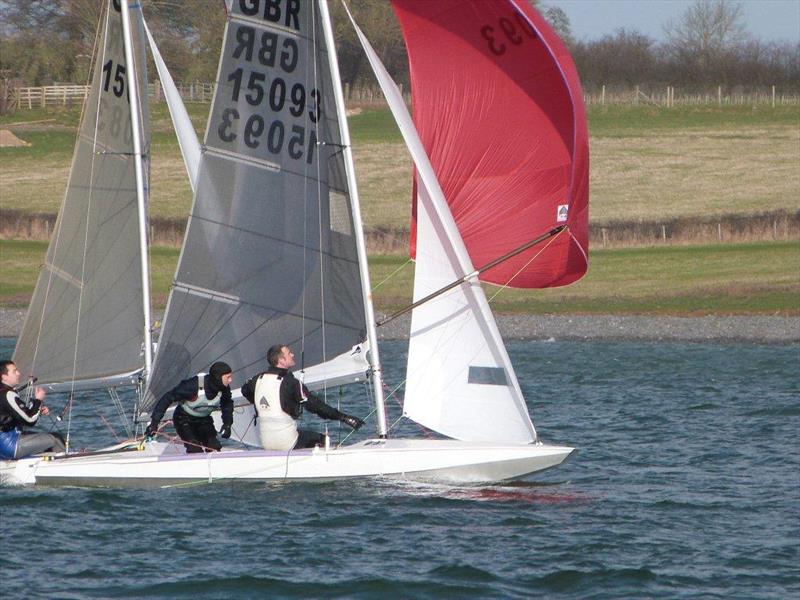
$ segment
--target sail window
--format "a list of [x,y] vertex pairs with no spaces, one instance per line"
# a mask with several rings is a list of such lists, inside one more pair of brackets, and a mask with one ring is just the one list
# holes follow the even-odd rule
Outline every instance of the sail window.
[[508,386],[508,381],[505,370],[500,367],[489,367],[469,366],[468,383],[471,384]]
[[330,220],[330,227],[332,231],[348,236],[352,236],[353,232],[352,228],[348,202],[348,196],[330,189],[330,200],[329,204]]

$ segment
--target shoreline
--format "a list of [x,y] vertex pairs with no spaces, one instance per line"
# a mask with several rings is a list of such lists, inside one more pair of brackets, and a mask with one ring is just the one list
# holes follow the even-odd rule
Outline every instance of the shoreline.
[[[506,340],[551,341],[619,341],[772,344],[784,345],[800,343],[800,316],[721,316],[717,315],[690,317],[670,316],[616,315],[544,315],[498,314],[496,318],[502,337]],[[0,308],[0,337],[17,337],[21,331],[26,311],[22,309]],[[379,340],[407,340],[410,326],[410,316],[406,315],[378,329]],[[162,314],[160,310],[154,314],[154,318],[161,320]]]

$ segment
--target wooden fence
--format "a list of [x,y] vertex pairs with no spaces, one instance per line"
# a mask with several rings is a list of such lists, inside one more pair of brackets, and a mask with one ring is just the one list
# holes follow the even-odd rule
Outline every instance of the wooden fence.
[[644,87],[636,86],[632,89],[611,89],[604,86],[583,94],[586,105],[618,105],[649,105],[665,107],[688,106],[773,106],[800,105],[800,95],[797,91],[780,90],[775,86],[759,90],[743,91],[732,91],[719,86],[713,90],[693,91],[684,91],[676,94],[676,87],[667,85],[659,89],[650,86]]
[[[586,105],[650,105],[666,107],[705,105],[729,106],[738,105],[752,106],[761,105],[773,106],[800,105],[800,95],[797,91],[780,90],[775,86],[759,90],[743,91],[730,90],[721,86],[700,92],[692,91],[677,91],[673,85],[657,89],[653,86],[636,86],[631,89],[621,89],[602,86],[583,94]],[[55,86],[10,88],[6,102],[7,110],[63,106],[69,106],[83,102],[89,92],[89,86],[77,85],[53,85]],[[381,90],[375,86],[361,86],[355,87],[345,84],[344,95],[348,104],[358,106],[385,106],[386,102]],[[205,82],[183,82],[175,84],[185,102],[210,103],[215,91],[215,84]],[[159,102],[165,99],[160,85],[158,81],[148,84],[148,94],[152,101]],[[410,104],[410,95],[405,93],[406,102]]]

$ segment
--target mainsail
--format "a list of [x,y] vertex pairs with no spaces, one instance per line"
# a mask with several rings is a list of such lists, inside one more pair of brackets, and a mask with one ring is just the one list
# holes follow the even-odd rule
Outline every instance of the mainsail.
[[[35,375],[41,383],[60,383],[113,377],[142,369],[144,335],[143,292],[133,136],[128,92],[130,73],[137,73],[138,90],[147,90],[141,8],[138,4],[130,10],[134,65],[126,62],[120,2],[109,0],[95,54],[91,92],[85,103],[67,188],[54,231],[15,352],[14,358],[23,373]],[[146,103],[140,101],[139,123],[145,145],[144,132],[149,130]]]
[[302,366],[313,366],[350,350],[368,336],[366,323],[353,214],[327,46],[316,2],[262,3],[234,1],[224,38],[215,93],[198,171],[195,198],[166,314],[143,411],[180,379],[208,368],[213,361],[224,360],[234,368],[237,383],[264,368],[267,347],[276,343],[292,345]]

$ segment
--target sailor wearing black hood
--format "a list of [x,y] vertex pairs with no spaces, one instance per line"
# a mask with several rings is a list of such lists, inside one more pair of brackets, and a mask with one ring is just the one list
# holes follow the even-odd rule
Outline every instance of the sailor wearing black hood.
[[233,405],[230,387],[232,379],[232,368],[224,362],[216,362],[211,367],[208,374],[201,373],[181,382],[161,398],[154,408],[145,435],[151,437],[157,433],[159,424],[169,406],[178,403],[173,415],[173,423],[178,434],[184,443],[187,453],[209,452],[213,450],[221,451],[221,444],[216,436],[216,432],[211,414],[215,409],[221,409],[223,426],[220,431],[223,438],[230,438],[233,418]]

